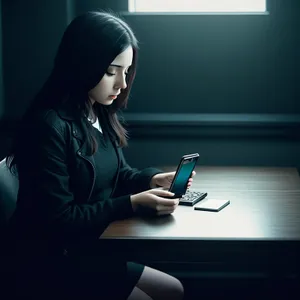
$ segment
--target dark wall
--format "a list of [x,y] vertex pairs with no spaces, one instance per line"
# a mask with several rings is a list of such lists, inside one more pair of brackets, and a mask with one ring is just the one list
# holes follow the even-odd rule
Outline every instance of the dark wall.
[[[140,52],[137,77],[131,95],[126,117],[129,124],[131,137],[130,146],[125,152],[129,162],[139,167],[150,164],[174,164],[183,153],[198,152],[202,155],[202,164],[282,165],[299,166],[299,117],[300,113],[299,94],[299,36],[297,32],[300,22],[296,17],[300,4],[298,0],[276,0],[268,1],[269,14],[261,15],[144,15],[127,13],[127,0],[66,0],[28,1],[16,0],[3,2],[3,57],[5,96],[5,118],[9,120],[19,118],[50,72],[56,50],[64,30],[71,19],[76,15],[88,10],[99,9],[111,9],[121,14],[128,21],[140,42]],[[237,117],[237,121],[232,122],[230,113]],[[175,113],[184,114],[180,118]],[[190,112],[195,114],[192,120]]]
[[[275,0],[268,3],[269,15],[132,15],[128,14],[123,16],[132,27],[140,42],[140,54],[138,71],[129,106],[130,112],[171,113],[300,113],[299,88],[299,36],[296,29],[300,26],[297,18],[300,2],[296,0],[285,1]],[[24,109],[28,102],[40,87],[51,69],[53,58],[63,31],[68,22],[75,15],[88,10],[97,9],[111,9],[118,12],[127,11],[127,1],[115,0],[86,0],[18,1],[3,1],[3,24],[5,84],[6,89],[5,112],[7,116],[17,117]],[[14,111],[17,103],[18,110]]]
[[[269,14],[265,15],[158,15],[128,14],[124,16],[133,29],[140,42],[140,53],[139,68],[129,108],[131,112],[202,113],[291,113],[300,112],[300,102],[298,101],[300,93],[299,80],[299,62],[300,48],[297,42],[299,25],[297,13],[300,8],[300,2],[296,0],[288,1],[274,0],[268,2]],[[99,7],[99,3],[104,3],[103,7],[107,7],[108,1],[94,1],[80,1],[80,12]],[[114,1],[110,0],[110,7],[119,11],[126,11],[124,5],[127,1]]]
[[4,95],[3,74],[3,70],[2,53],[2,1],[0,1],[0,120],[4,111]]
[[[129,112],[172,113],[300,113],[299,88],[299,38],[297,32],[299,25],[296,13],[300,7],[299,1],[295,0],[287,1],[275,0],[268,3],[269,15],[263,15],[124,15],[125,19],[130,23],[140,42],[140,54],[138,71],[129,106]],[[6,89],[5,100],[5,116],[18,118],[32,97],[42,85],[51,68],[54,55],[63,31],[68,22],[75,15],[91,9],[111,9],[118,12],[124,12],[127,8],[127,1],[115,0],[87,0],[19,1],[3,1],[3,24],[5,84]]]
[[52,64],[57,47],[68,21],[67,1],[63,0],[49,0],[45,1],[35,0],[26,1],[18,0],[12,1],[3,1],[3,56],[5,95],[5,118],[17,118],[23,113],[27,106],[44,82],[52,68]]
[[[197,152],[201,155],[200,164],[209,165],[245,165],[300,166],[300,153],[299,132],[300,117],[299,61],[300,49],[298,29],[300,24],[297,16],[300,6],[299,0],[273,0],[268,2],[268,14],[252,15],[185,15],[133,14],[123,13],[123,16],[131,26],[140,42],[140,51],[138,71],[125,117],[128,121],[131,137],[129,148],[124,151],[129,162],[139,167],[150,165],[176,164],[182,154]],[[77,13],[97,8],[102,4],[102,8],[109,7],[120,12],[128,10],[121,1],[102,1],[88,0],[80,3],[77,7]]]

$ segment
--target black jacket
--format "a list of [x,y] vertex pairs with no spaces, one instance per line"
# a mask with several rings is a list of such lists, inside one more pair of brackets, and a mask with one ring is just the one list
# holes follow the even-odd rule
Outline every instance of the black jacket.
[[21,128],[24,132],[24,141],[22,149],[19,148],[18,174],[19,178],[19,189],[17,207],[13,219],[19,237],[35,240],[41,240],[56,244],[59,240],[64,249],[66,244],[78,241],[82,238],[88,238],[98,239],[101,234],[111,222],[133,216],[133,211],[129,195],[150,189],[150,181],[153,176],[162,171],[152,168],[148,168],[141,170],[133,169],[126,163],[121,149],[118,145],[117,140],[110,129],[110,133],[118,158],[118,169],[111,198],[101,199],[95,203],[88,203],[94,186],[95,174],[94,157],[87,155],[88,148],[84,136],[84,122],[82,118],[76,118],[72,111],[64,109],[46,109],[37,114],[31,120],[27,128]]

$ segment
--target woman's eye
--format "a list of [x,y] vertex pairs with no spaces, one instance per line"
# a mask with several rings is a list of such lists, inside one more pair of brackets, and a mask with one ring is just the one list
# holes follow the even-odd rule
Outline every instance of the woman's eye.
[[[107,71],[106,74],[109,76],[113,76],[117,74],[113,73]],[[128,76],[129,75],[129,71],[128,73],[125,73],[125,76]]]

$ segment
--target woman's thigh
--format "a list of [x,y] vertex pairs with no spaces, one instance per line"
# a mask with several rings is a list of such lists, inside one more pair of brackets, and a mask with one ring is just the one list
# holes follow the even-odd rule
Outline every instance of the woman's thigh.
[[172,276],[158,270],[146,266],[136,286],[148,295],[155,300],[166,299],[167,294],[169,299],[178,300],[183,299],[184,289],[180,281],[176,278]]
[[134,287],[134,288],[130,295],[127,299],[128,300],[153,300],[153,299],[140,289],[138,287]]

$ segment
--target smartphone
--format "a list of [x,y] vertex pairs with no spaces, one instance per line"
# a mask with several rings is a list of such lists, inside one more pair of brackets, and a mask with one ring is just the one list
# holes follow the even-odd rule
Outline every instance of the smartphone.
[[175,194],[173,197],[176,198],[180,197],[186,193],[189,178],[190,178],[195,167],[199,157],[199,153],[195,153],[193,154],[188,154],[183,156],[178,164],[176,172],[170,187],[169,191]]

